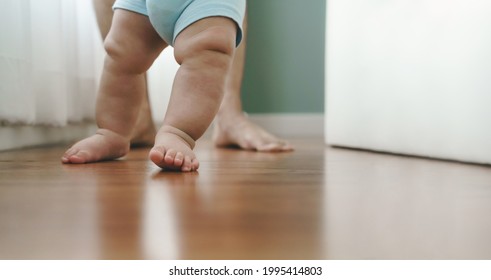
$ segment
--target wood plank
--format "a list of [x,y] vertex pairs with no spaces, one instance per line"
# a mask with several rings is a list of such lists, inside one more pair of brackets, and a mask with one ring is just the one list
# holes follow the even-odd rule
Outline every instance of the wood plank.
[[148,149],[135,149],[123,160],[82,165],[61,165],[59,159],[65,147],[47,147],[0,153],[0,259],[266,259],[453,258],[491,258],[491,245],[486,241],[491,234],[491,167],[473,165],[325,147],[321,138],[292,140],[298,149],[292,153],[272,154],[214,148],[208,141],[202,141],[196,149],[201,165],[199,172],[185,174],[161,171],[147,160]]

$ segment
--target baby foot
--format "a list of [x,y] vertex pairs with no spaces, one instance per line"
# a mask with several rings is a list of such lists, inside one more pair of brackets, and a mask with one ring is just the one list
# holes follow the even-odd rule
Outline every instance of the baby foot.
[[127,154],[129,150],[129,141],[118,134],[106,129],[99,129],[95,134],[78,142],[65,152],[61,159],[62,163],[69,164],[79,164],[115,159],[123,156]]
[[155,145],[149,153],[149,157],[155,164],[164,169],[177,171],[188,172],[196,170],[199,168],[199,163],[192,149],[194,148],[195,142],[188,134],[172,126],[163,126],[157,134],[156,138]]
[[241,114],[233,118],[217,118],[215,125],[213,136],[213,140],[216,146],[221,147],[232,146],[236,146],[246,150],[255,150],[261,152],[285,152],[292,151],[294,148],[287,142],[276,137],[257,125],[251,122],[246,116]]

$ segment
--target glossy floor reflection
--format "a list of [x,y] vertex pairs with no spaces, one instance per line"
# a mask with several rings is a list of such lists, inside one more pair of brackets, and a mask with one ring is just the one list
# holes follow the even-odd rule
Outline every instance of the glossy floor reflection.
[[458,163],[347,150],[326,150],[326,198],[324,203],[327,207],[326,232],[329,258],[342,259],[491,259],[491,245],[488,241],[491,235],[491,167]]
[[293,142],[298,149],[293,153],[269,154],[213,148],[209,142],[202,141],[196,149],[201,162],[200,172],[183,174],[161,171],[148,162],[146,149],[134,150],[123,160],[83,165],[61,165],[59,159],[64,147],[39,148],[0,153],[0,258],[7,259],[342,259],[491,259],[491,246],[488,241],[491,231],[491,167],[330,148],[325,147],[321,139],[300,139]]

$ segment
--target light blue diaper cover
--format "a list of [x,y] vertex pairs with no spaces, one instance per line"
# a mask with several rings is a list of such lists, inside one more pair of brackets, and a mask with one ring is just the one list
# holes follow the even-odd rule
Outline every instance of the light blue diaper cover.
[[215,16],[221,16],[229,18],[235,21],[238,27],[236,41],[237,46],[242,38],[242,23],[245,12],[246,0],[117,0],[112,9],[123,9],[135,12],[149,17],[151,23],[158,33],[168,44],[173,45],[178,34],[188,26],[193,23],[203,18]]

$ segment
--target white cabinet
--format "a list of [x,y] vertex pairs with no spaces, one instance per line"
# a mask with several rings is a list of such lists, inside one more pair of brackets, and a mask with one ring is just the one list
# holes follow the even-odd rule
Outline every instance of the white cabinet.
[[327,11],[326,84],[326,140],[328,144],[349,147],[478,163],[491,164],[491,0],[428,0],[422,1],[400,0],[385,1],[339,0],[328,0]]

